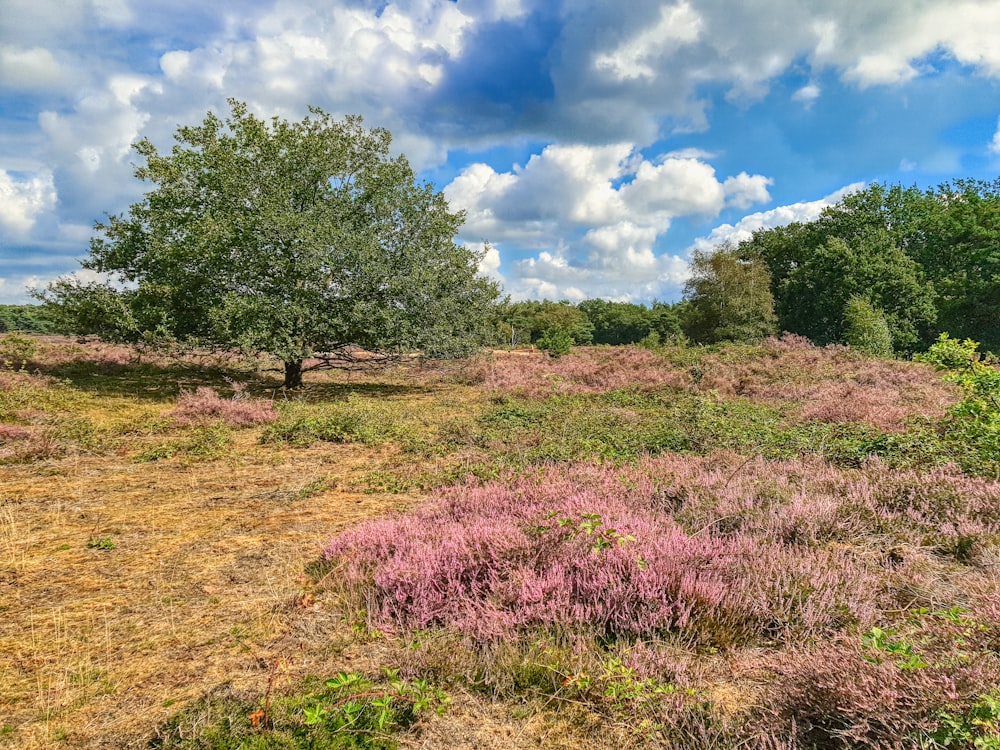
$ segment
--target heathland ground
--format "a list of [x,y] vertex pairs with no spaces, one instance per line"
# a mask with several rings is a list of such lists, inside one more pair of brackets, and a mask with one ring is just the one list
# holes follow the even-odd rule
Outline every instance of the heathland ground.
[[96,343],[8,336],[0,378],[0,747],[282,748],[287,747],[996,747],[1000,741],[1000,482],[989,431],[969,432],[962,392],[928,364],[872,358],[788,336],[756,346],[578,348],[558,359],[536,351],[499,352],[456,363],[310,375],[302,389],[287,392],[266,365],[214,357],[167,359]]

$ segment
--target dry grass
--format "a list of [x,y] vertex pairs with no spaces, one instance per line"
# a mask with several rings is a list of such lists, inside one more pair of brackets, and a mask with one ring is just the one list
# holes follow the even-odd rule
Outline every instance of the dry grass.
[[[82,375],[74,386],[40,375],[19,375],[5,380],[7,403],[37,405],[8,414],[0,457],[44,432],[54,448],[32,455],[8,455],[0,467],[0,747],[144,747],[157,726],[188,702],[224,684],[260,693],[277,674],[286,681],[299,674],[344,667],[344,657],[331,646],[331,632],[344,628],[338,617],[330,623],[300,595],[307,582],[304,572],[332,531],[413,503],[413,496],[356,493],[354,478],[391,457],[395,449],[325,443],[308,449],[258,445],[259,427],[226,432],[228,442],[207,457],[183,453],[157,461],[138,459],[155,446],[188,441],[195,430],[167,419],[173,400],[135,385],[139,380],[119,351],[96,346],[97,364],[124,368],[118,381],[92,382]],[[360,382],[319,377],[304,398],[317,398],[372,384]],[[377,384],[387,392],[398,389],[405,401],[437,401],[426,389],[411,393],[405,378],[389,376]],[[69,351],[48,360],[49,368],[86,366],[87,351],[70,344]],[[169,393],[182,391],[171,370],[141,376]],[[86,423],[95,438],[85,444],[64,437],[64,425]],[[453,393],[444,411],[460,409]],[[59,343],[46,339],[42,351]]]
[[[75,456],[40,464],[0,467],[0,546],[4,611],[0,624],[0,676],[3,723],[14,728],[13,747],[47,747],[64,740],[74,747],[137,746],[181,704],[224,682],[259,684],[275,653],[272,644],[288,631],[303,571],[330,530],[408,503],[408,498],[359,495],[333,489],[299,500],[296,493],[312,478],[347,474],[371,460],[355,447],[339,446],[294,453],[257,450],[250,434],[240,439],[239,459],[186,464],[178,462],[132,463],[127,456]],[[100,539],[109,539],[114,549],[99,549]]]

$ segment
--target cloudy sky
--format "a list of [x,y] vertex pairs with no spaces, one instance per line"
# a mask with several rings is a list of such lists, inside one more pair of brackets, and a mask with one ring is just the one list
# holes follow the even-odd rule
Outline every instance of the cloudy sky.
[[989,0],[246,0],[0,0],[0,303],[27,301],[24,285],[43,284],[78,267],[96,219],[122,211],[143,192],[132,176],[131,143],[145,136],[167,149],[177,125],[199,122],[208,110],[225,113],[227,96],[243,99],[259,114],[301,119],[310,103],[339,115],[354,113],[393,132],[396,147],[468,217],[460,241],[493,245],[482,270],[500,278],[513,298],[671,300],[679,298],[689,252],[769,226],[814,218],[823,206],[861,184],[883,181],[928,187],[955,177],[996,178],[1000,172],[1000,1]]

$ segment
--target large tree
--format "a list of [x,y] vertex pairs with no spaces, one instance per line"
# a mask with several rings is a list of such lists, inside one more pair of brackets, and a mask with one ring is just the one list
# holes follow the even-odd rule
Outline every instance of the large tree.
[[698,343],[712,343],[724,341],[754,342],[776,332],[776,319],[768,269],[760,259],[742,259],[734,247],[723,245],[710,252],[696,251],[692,255],[691,276],[685,286],[682,325],[685,334]]
[[417,181],[405,157],[390,156],[390,134],[384,129],[365,129],[357,116],[338,121],[315,107],[302,122],[257,119],[242,103],[230,99],[231,114],[224,120],[209,112],[201,125],[178,128],[172,152],[162,155],[148,139],[134,146],[146,163],[135,171],[152,189],[125,213],[98,224],[84,267],[110,276],[111,283],[82,285],[63,280],[43,294],[73,330],[123,341],[161,339],[269,353],[284,362],[285,386],[298,386],[305,369],[336,366],[363,350],[366,358],[420,351],[431,356],[460,355],[473,349],[499,289],[478,274],[479,255],[453,241],[464,216],[451,212],[442,194]]
[[846,341],[847,324],[845,312],[848,301],[855,296],[865,299],[885,316],[894,349],[901,352],[913,352],[926,339],[936,317],[933,288],[926,281],[919,265],[895,244],[891,235],[886,230],[875,230],[865,236],[858,236],[849,243],[838,237],[830,238],[789,275],[783,288],[784,306],[780,322],[787,330],[807,336],[818,344],[841,343]]

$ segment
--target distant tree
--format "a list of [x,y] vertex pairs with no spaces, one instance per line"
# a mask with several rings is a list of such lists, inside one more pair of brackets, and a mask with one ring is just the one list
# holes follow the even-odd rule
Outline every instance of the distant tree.
[[768,271],[760,260],[740,258],[734,247],[724,245],[711,252],[696,251],[692,257],[692,273],[684,289],[685,306],[681,325],[686,335],[696,342],[709,343],[724,341],[753,342],[776,332],[776,321]]
[[36,333],[51,333],[55,331],[55,322],[45,306],[36,304],[26,304],[24,305],[0,305],[0,333],[11,331],[18,331]]
[[960,180],[944,184],[926,194],[918,224],[919,234],[907,248],[909,254],[920,263],[926,274],[933,282],[937,296],[938,315],[937,329],[948,331],[960,338],[972,338],[981,342],[988,349],[1000,352],[1000,178],[994,181]]
[[[853,262],[878,266],[890,247],[894,258],[902,259],[904,277],[915,270],[917,278],[923,280],[925,275],[913,263],[924,233],[923,223],[928,207],[926,195],[917,189],[876,184],[845,196],[834,205],[825,208],[816,221],[758,231],[751,239],[739,244],[740,257],[761,259],[771,272],[771,286],[781,329],[805,335],[819,342],[843,341],[843,315],[845,302],[855,294],[868,291],[853,283],[861,273],[842,276],[847,287],[840,288],[832,275],[824,281],[816,277],[815,269],[825,267],[832,274],[830,240],[837,240],[853,250]],[[920,312],[915,333],[927,344],[931,335],[926,316]],[[896,345],[908,349],[915,345],[907,341],[910,333],[895,333]],[[893,315],[885,300],[873,298],[872,303],[886,311],[891,326]],[[870,280],[875,280],[875,274],[868,274]]]
[[585,345],[592,342],[594,328],[586,314],[580,309],[567,301],[556,302],[545,300],[541,301],[525,301],[508,304],[503,312],[502,330],[512,330],[513,345],[535,343],[551,332],[560,331],[568,335],[572,343],[578,345]]
[[846,304],[844,314],[846,343],[855,349],[880,357],[891,357],[893,353],[893,341],[884,313],[865,298],[857,295],[851,297]]
[[600,299],[592,299],[581,302],[577,307],[587,315],[594,328],[593,343],[597,344],[618,345],[637,343],[649,335],[653,331],[657,321],[650,308],[637,304],[621,302],[612,302]]
[[405,158],[389,156],[390,134],[382,129],[366,130],[357,116],[338,121],[315,107],[302,122],[256,119],[241,102],[230,100],[231,114],[224,120],[209,112],[201,125],[178,128],[172,152],[163,155],[146,139],[134,146],[145,162],[135,175],[151,185],[144,199],[98,225],[83,267],[110,275],[116,283],[80,285],[67,281],[54,283],[42,296],[73,330],[125,342],[159,339],[269,353],[284,362],[285,386],[298,386],[306,369],[338,366],[360,349],[386,358],[417,350],[432,356],[461,355],[475,347],[499,289],[478,274],[478,254],[453,242],[463,215],[451,212],[442,194],[417,181]]
[[846,343],[845,308],[851,297],[861,296],[883,312],[891,334],[893,349],[908,353],[920,348],[921,341],[926,339],[936,316],[933,287],[925,281],[919,266],[895,244],[887,232],[877,231],[854,239],[851,245],[837,237],[827,240],[799,267],[790,273],[783,288],[785,304],[781,324],[784,329],[806,336],[818,344]]
[[681,325],[680,305],[657,302],[653,302],[648,315],[650,322],[650,336],[654,336],[661,345],[680,340],[683,336]]

